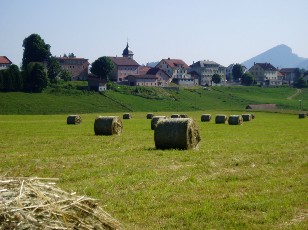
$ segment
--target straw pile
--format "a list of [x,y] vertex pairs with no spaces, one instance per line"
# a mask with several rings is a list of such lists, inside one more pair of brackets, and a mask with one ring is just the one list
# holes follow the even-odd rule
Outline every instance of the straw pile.
[[123,119],[131,119],[132,117],[130,113],[127,113],[123,114]]
[[67,124],[80,124],[82,120],[80,115],[69,115],[67,118]]
[[252,119],[252,114],[242,114],[242,117],[243,121],[251,121]]
[[307,115],[306,113],[299,113],[298,116],[299,119],[305,118]]
[[230,125],[240,125],[243,123],[243,119],[242,116],[238,115],[230,115],[228,119],[229,126]]
[[157,124],[160,120],[165,119],[166,119],[166,116],[153,116],[152,120],[151,121],[151,129],[154,130],[157,126]]
[[152,119],[154,115],[153,113],[148,113],[146,116],[147,119]]
[[188,115],[184,114],[182,114],[181,113],[180,118],[188,118]]
[[155,145],[157,149],[193,149],[197,148],[200,141],[201,140],[197,123],[193,119],[189,118],[178,118],[176,119],[164,119],[158,122],[157,126],[154,131],[154,137]]
[[218,124],[225,124],[227,120],[227,116],[225,115],[216,115],[215,119],[215,123]]
[[202,114],[201,117],[201,122],[210,122],[212,117],[211,114]]
[[171,118],[180,118],[180,115],[178,114],[173,114],[172,113]]
[[[46,180],[53,181],[57,179],[31,178],[0,178],[0,229],[109,229],[124,229],[119,222],[113,218],[97,204],[96,200],[86,197],[68,193],[56,187],[54,182],[46,183]],[[45,179],[45,183],[41,182]]]
[[107,135],[120,134],[122,133],[122,129],[123,127],[121,119],[117,116],[100,116],[95,119],[94,128],[95,135]]

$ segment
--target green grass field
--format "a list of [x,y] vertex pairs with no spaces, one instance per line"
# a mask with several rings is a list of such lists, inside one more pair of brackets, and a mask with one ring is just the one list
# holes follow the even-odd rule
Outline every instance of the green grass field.
[[[99,199],[100,205],[128,229],[308,229],[308,223],[308,176],[307,142],[308,128],[308,119],[300,119],[294,114],[255,112],[257,118],[240,126],[216,125],[212,120],[209,124],[200,122],[201,113],[241,114],[246,112],[242,110],[229,110],[231,106],[225,110],[221,109],[196,111],[181,111],[195,119],[198,123],[202,140],[198,150],[156,150],[150,123],[146,118],[146,112],[132,112],[133,120],[123,120],[124,130],[120,136],[94,136],[94,120],[97,115],[122,115],[121,107],[118,112],[80,114],[84,121],[79,125],[66,125],[66,115],[0,115],[0,177],[48,177],[59,178],[58,186],[68,191],[76,191],[78,195],[84,195]],[[156,115],[170,115],[181,110],[176,110],[168,112],[155,112]],[[233,92],[235,98],[242,92]],[[232,93],[225,90],[222,95]],[[186,95],[195,95],[188,91]]]
[[205,90],[201,87],[187,88],[182,88],[178,91],[158,88],[117,86],[113,90],[109,90],[101,94],[82,90],[86,86],[82,85],[79,86],[74,85],[62,86],[62,88],[49,88],[43,93],[37,94],[13,92],[9,93],[0,93],[0,114],[32,114],[36,115],[41,114],[61,114],[115,112],[135,112],[142,111],[146,112],[169,111],[176,111],[229,110],[242,110],[249,104],[262,104],[267,103],[272,104],[276,104],[280,110],[290,111],[299,109],[299,100],[302,101],[302,109],[308,110],[308,89],[302,89],[301,93],[291,99],[287,99],[296,93],[296,88],[271,88],[249,87],[237,86],[239,87],[212,87],[211,90]]

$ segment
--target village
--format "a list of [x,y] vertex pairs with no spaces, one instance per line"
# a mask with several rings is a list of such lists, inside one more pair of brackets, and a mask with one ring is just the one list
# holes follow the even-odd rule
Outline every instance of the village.
[[[122,56],[109,57],[112,61],[114,67],[108,80],[122,85],[135,86],[169,87],[171,83],[181,86],[194,86],[198,85],[206,87],[211,86],[222,86],[241,85],[241,79],[235,79],[232,75],[234,66],[240,65],[242,69],[242,73],[249,73],[254,78],[251,84],[262,86],[276,86],[287,85],[292,86],[295,81],[298,77],[298,68],[283,68],[279,69],[268,63],[256,63],[249,69],[242,65],[233,63],[226,67],[219,64],[214,61],[208,60],[200,60],[189,65],[181,59],[166,58],[156,63],[156,66],[144,65],[140,65],[134,58],[134,54],[127,41],[127,44],[122,53]],[[99,78],[90,72],[90,64],[88,59],[79,57],[65,55],[65,56],[56,57],[62,69],[70,72],[70,81],[88,81],[88,90],[101,91],[107,90],[107,80]],[[0,70],[9,68],[13,63],[5,56],[0,56]]]

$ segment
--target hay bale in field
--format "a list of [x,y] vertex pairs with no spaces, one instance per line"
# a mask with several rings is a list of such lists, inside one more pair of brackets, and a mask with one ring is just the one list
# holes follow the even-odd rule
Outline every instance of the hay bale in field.
[[299,119],[305,118],[307,115],[306,113],[299,113],[298,116]]
[[215,123],[218,124],[225,124],[227,120],[227,116],[225,115],[216,115],[215,119]]
[[0,229],[109,229],[123,229],[123,226],[115,219],[98,205],[97,200],[83,196],[78,196],[74,193],[69,193],[56,187],[54,182],[58,179],[52,178],[0,178]]
[[172,113],[171,118],[180,118],[180,115],[178,114],[173,114]]
[[151,128],[153,131],[156,127],[158,122],[163,119],[166,119],[166,116],[153,116],[152,120],[151,121]]
[[125,113],[124,115],[123,113],[123,119],[131,119],[132,117],[133,116],[129,113]]
[[67,124],[80,124],[82,120],[80,115],[69,115],[67,118]]
[[201,117],[201,122],[210,122],[212,117],[211,114],[202,114]]
[[230,125],[240,125],[243,123],[243,119],[242,116],[238,115],[230,115],[228,119],[229,126]]
[[154,135],[155,145],[157,149],[193,149],[197,148],[198,144],[201,140],[197,123],[193,119],[189,118],[178,118],[176,119],[166,119],[160,120],[156,127],[154,131]]
[[251,121],[252,119],[252,114],[242,114],[242,117],[243,121]]
[[188,115],[184,114],[180,114],[180,118],[188,118]]
[[147,119],[152,119],[154,116],[154,114],[152,113],[148,113],[146,116]]
[[100,116],[95,119],[94,128],[95,135],[107,135],[120,134],[122,133],[123,125],[121,119],[117,116]]

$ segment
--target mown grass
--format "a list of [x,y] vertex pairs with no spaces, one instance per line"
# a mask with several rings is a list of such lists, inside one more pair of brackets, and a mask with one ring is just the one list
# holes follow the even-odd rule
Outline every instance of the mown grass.
[[188,88],[180,88],[179,91],[159,88],[118,86],[114,89],[103,93],[89,92],[85,90],[84,81],[80,86],[76,83],[47,89],[44,93],[39,94],[21,93],[16,92],[8,93],[0,93],[0,114],[59,114],[86,113],[144,111],[144,112],[151,111],[189,111],[212,110],[242,110],[249,104],[262,104],[266,103],[277,104],[278,108],[285,110],[299,110],[299,100],[302,100],[302,109],[307,111],[308,89],[303,89],[301,94],[289,100],[287,98],[295,94],[296,89],[292,88],[271,88],[249,87],[211,87],[210,90],[204,90],[200,87]]
[[[213,121],[209,123],[200,123],[200,116],[204,111],[183,112],[195,119],[198,123],[202,139],[198,150],[181,151],[175,150],[160,151],[155,149],[152,130],[144,112],[132,113],[133,119],[123,121],[124,126],[123,133],[118,136],[94,136],[94,120],[97,115],[123,115],[120,113],[82,114],[83,121],[81,125],[66,125],[66,115],[0,115],[0,176],[21,176],[54,177],[59,178],[58,186],[69,191],[75,191],[80,195],[86,195],[99,199],[100,204],[110,213],[124,224],[127,229],[307,229],[307,181],[307,151],[307,119],[297,119],[298,115],[256,112],[256,119],[240,126],[216,125]],[[206,113],[240,114],[245,111],[206,110]],[[158,115],[169,115],[179,111],[154,113]]]

